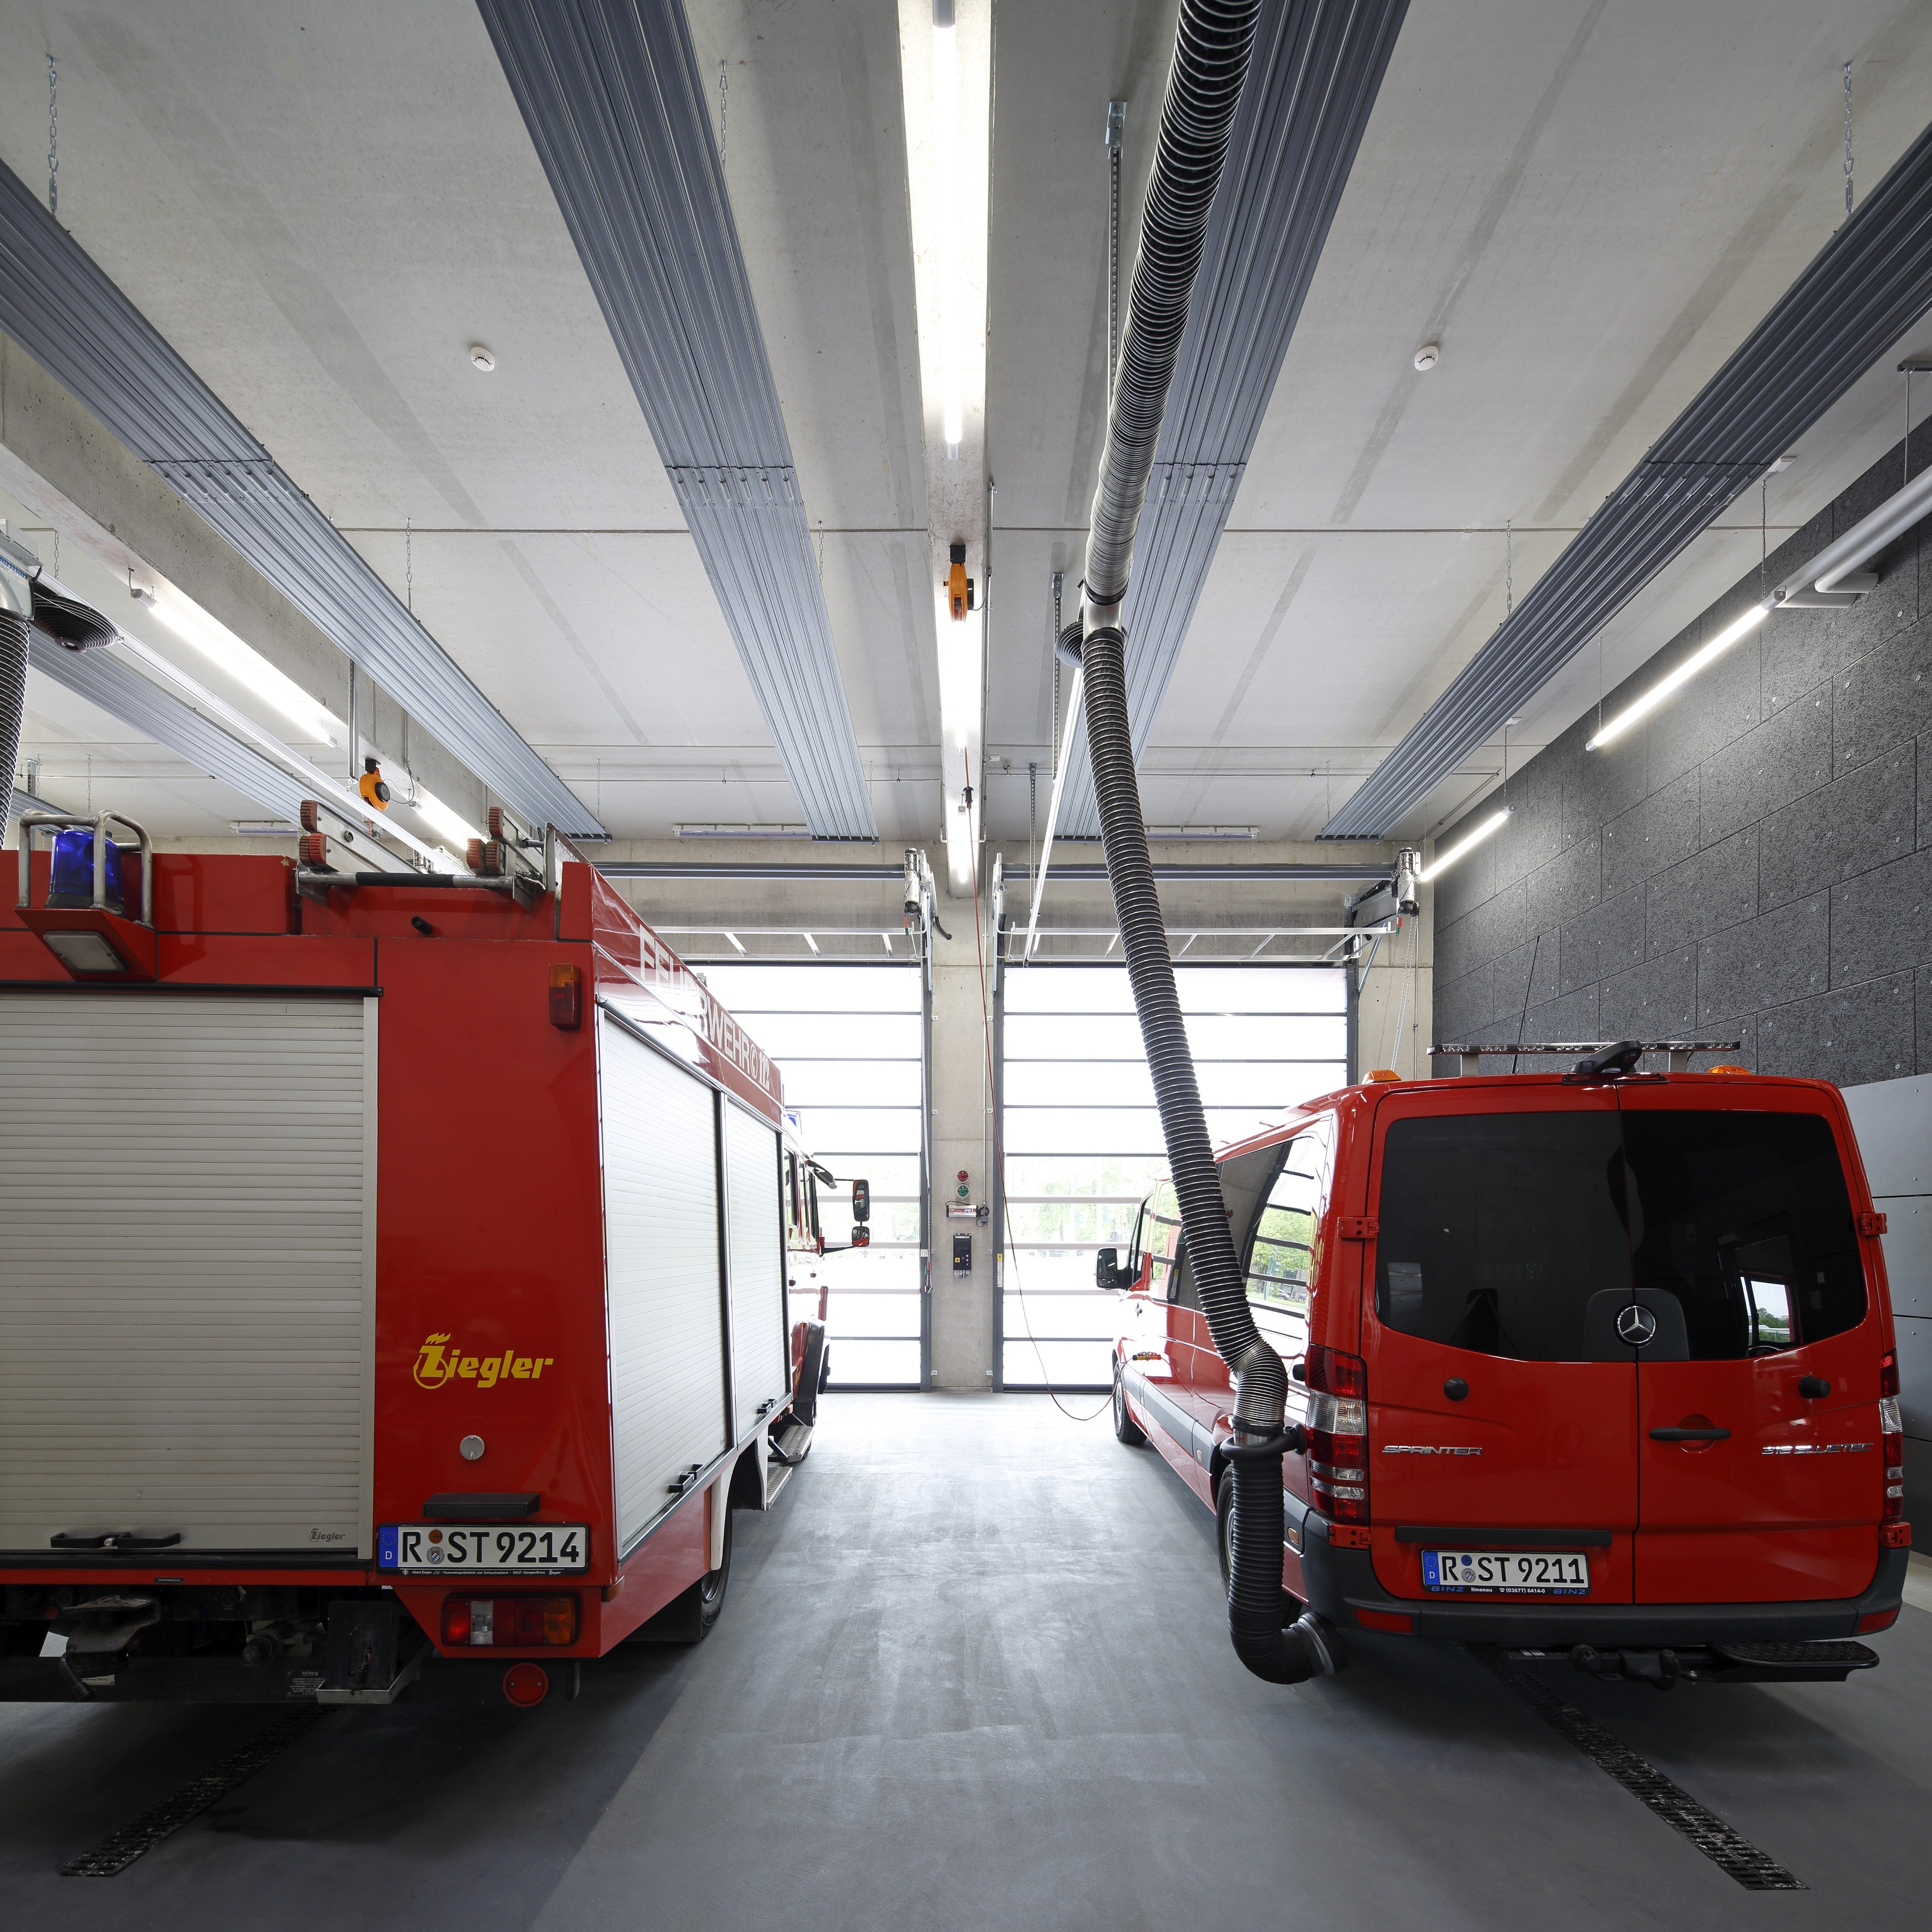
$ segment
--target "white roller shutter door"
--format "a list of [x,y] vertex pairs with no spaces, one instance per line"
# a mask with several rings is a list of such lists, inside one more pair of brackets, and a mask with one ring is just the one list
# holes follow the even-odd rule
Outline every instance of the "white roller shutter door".
[[736,1429],[741,1438],[757,1425],[761,1403],[776,1406],[789,1391],[784,1256],[779,1213],[778,1142],[777,1131],[729,1100],[724,1108],[733,1358]]
[[376,1000],[114,994],[0,994],[0,1549],[46,1556],[52,1536],[129,1532],[181,1538],[170,1551],[368,1554],[374,1298]]
[[707,1464],[726,1448],[724,1340],[713,1090],[600,1013],[598,1047],[605,1238],[616,1515],[620,1550],[626,1549],[672,1500],[672,1484],[694,1464]]

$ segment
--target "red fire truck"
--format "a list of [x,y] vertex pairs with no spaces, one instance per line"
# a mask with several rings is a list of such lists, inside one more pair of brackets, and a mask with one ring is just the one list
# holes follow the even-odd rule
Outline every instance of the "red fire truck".
[[764,1052],[582,858],[556,836],[493,844],[486,878],[310,871],[284,858],[175,855],[107,845],[104,824],[47,822],[97,856],[63,878],[26,824],[16,910],[0,914],[0,1698],[351,1702],[498,1694],[523,1705],[574,1690],[579,1664],[632,1638],[694,1640],[716,1619],[729,1574],[733,1507],[765,1508],[808,1445],[823,1335],[787,1321],[787,1246],[818,1244],[800,1149],[787,1144],[778,1073]]
[[[1828,1082],[1718,1072],[1642,1073],[1631,1042],[1570,1072],[1396,1082],[1393,1074],[1311,1101],[1282,1125],[1218,1156],[1257,1324],[1291,1368],[1288,1419],[1305,1436],[1286,1460],[1285,1621],[1307,1606],[1336,1628],[1504,1646],[1527,1664],[1652,1682],[1834,1680],[1878,1660],[1857,1639],[1896,1620],[1906,1564],[1898,1367],[1876,1214],[1842,1097]],[[1114,1429],[1124,1442],[1150,1441],[1220,1521],[1226,1570],[1232,1391],[1191,1282],[1172,1187],[1163,1185],[1145,1203],[1127,1264],[1102,1250],[1101,1285],[1129,1287],[1116,1340]]]

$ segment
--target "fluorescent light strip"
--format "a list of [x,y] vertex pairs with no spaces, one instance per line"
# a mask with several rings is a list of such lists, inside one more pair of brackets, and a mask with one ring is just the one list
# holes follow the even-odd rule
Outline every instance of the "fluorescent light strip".
[[1445,853],[1439,854],[1432,863],[1418,874],[1419,882],[1430,882],[1500,830],[1510,815],[1508,809],[1498,810]]
[[[942,432],[948,460],[958,460],[964,434],[964,399],[961,346],[962,300],[958,250],[941,241],[937,250],[938,366],[935,372],[941,405]],[[934,176],[942,196],[959,177],[959,80],[956,24],[950,0],[939,0],[935,7],[931,57]]]
[[344,728],[330,712],[232,632],[172,587],[158,592],[142,587],[134,590],[135,599],[176,635],[194,647],[303,733],[306,742],[339,746]]
[[470,840],[483,838],[482,831],[462,818],[455,811],[426,789],[418,785],[414,798],[409,802],[410,806],[436,830],[463,847]]
[[1652,689],[1600,728],[1585,747],[1592,751],[1610,742],[1661,704],[1666,698],[1762,622],[1774,607],[1767,603],[1754,605],[1717,636],[1678,666]]

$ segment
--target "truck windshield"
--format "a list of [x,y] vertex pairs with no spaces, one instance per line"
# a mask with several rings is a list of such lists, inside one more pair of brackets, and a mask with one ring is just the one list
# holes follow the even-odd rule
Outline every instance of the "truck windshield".
[[1625,1355],[1598,1296],[1615,1304],[1639,1291],[1671,1296],[1682,1308],[1689,1359],[1731,1358],[1795,1348],[1857,1325],[1866,1312],[1865,1289],[1844,1177],[1828,1123],[1817,1115],[1660,1110],[1436,1117],[1394,1122],[1384,1138],[1376,1271],[1376,1312],[1385,1326],[1446,1346],[1522,1360],[1618,1359]]

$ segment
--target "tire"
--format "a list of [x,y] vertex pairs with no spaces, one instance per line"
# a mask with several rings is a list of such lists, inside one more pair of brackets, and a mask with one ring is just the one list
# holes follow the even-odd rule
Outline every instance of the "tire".
[[727,1509],[722,1559],[718,1568],[706,1574],[638,1628],[627,1641],[640,1643],[661,1643],[690,1646],[703,1642],[718,1622],[724,1609],[731,1564],[733,1538],[731,1513]]
[[1144,1433],[1132,1420],[1125,1397],[1123,1373],[1116,1373],[1112,1394],[1113,1426],[1117,1441],[1129,1447],[1145,1447],[1148,1440]]
[[[1232,1470],[1224,1469],[1216,1485],[1216,1546],[1224,1598],[1230,1588],[1232,1567],[1232,1522],[1234,1491]],[[1281,1592],[1281,1622],[1284,1628],[1294,1624],[1305,1606],[1284,1588]]]

